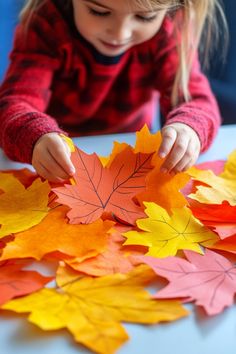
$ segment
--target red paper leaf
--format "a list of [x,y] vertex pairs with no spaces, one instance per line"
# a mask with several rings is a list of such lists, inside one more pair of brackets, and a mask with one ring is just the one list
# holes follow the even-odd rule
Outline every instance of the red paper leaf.
[[76,185],[67,185],[53,189],[58,196],[58,202],[68,205],[71,209],[67,215],[70,219],[70,223],[90,223],[98,219],[105,212],[110,212],[120,219],[131,224],[135,223],[136,219],[144,216],[142,209],[131,200],[137,193],[142,191],[145,187],[145,178],[147,173],[152,169],[151,160],[153,154],[134,153],[130,146],[116,155],[109,168],[104,167],[96,154],[89,155],[79,149],[72,153],[72,160],[76,168],[76,174],[74,178]]
[[46,277],[42,275],[35,271],[28,271],[20,269],[27,264],[22,262],[17,264],[11,261],[6,262],[0,262],[0,305],[6,302],[15,297],[24,295],[29,294],[38,290],[42,288],[46,284],[55,277]]
[[226,200],[221,204],[202,204],[197,202],[190,207],[195,217],[199,219],[203,223],[207,226],[212,228],[220,237],[222,239],[229,237],[236,234],[236,206],[231,206]]

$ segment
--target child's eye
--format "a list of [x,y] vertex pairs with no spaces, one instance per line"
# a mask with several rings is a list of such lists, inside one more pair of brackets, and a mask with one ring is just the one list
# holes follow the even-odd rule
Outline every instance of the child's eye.
[[94,9],[90,8],[89,9],[89,13],[95,16],[102,16],[100,17],[105,16],[107,16],[111,13],[108,11],[98,11]]
[[151,22],[156,19],[156,15],[150,16],[152,17],[147,17],[139,15],[136,15],[136,17],[139,21],[146,22]]

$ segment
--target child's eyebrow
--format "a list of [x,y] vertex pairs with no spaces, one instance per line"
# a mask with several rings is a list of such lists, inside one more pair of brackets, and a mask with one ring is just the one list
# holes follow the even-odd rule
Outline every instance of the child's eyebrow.
[[[113,11],[113,9],[103,4],[102,4],[95,0],[84,0],[85,2],[89,2],[95,5],[106,8],[108,10]],[[157,9],[154,9],[150,10],[146,10],[138,11],[134,11],[137,13],[149,13],[157,11]]]
[[89,2],[95,4],[95,5],[103,7],[108,9],[109,10],[113,10],[107,6],[106,6],[103,4],[102,4],[95,0],[84,0],[85,2]]

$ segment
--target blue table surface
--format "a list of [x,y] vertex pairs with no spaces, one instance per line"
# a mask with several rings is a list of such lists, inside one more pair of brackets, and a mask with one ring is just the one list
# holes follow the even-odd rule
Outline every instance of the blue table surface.
[[[211,317],[207,317],[190,304],[185,306],[192,311],[188,317],[175,322],[150,326],[145,326],[129,324],[124,325],[130,335],[130,340],[119,349],[117,353],[122,354],[209,354],[234,354],[236,343],[236,306],[227,309],[220,315]],[[66,330],[51,332],[44,332],[34,325],[27,322],[26,316],[0,311],[0,353],[17,354],[68,354],[91,353],[75,342],[72,337]],[[209,161],[221,159],[225,159],[236,147],[236,125],[222,126],[211,148],[199,158],[199,162]],[[86,152],[91,153],[95,151],[101,155],[108,155],[112,148],[113,141],[127,142],[131,144],[135,142],[135,134],[122,134],[118,135],[114,135],[95,137],[85,137],[74,140]],[[20,168],[24,165],[14,163],[7,160],[0,150],[0,170],[14,168]]]

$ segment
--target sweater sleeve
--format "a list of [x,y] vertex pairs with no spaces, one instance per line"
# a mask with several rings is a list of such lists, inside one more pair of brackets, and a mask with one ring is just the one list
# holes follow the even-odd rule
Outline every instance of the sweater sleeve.
[[22,25],[18,25],[16,30],[13,49],[10,56],[10,64],[4,80],[0,88],[0,145],[10,159],[22,162],[31,163],[32,153],[33,147],[35,143],[43,134],[51,132],[61,132],[56,121],[45,113],[50,97],[50,90],[55,71],[59,69],[60,65],[59,57],[54,39],[53,30],[49,23],[41,17],[35,15],[26,32]]
[[216,100],[211,90],[208,80],[201,70],[198,58],[198,54],[195,55],[191,69],[189,81],[189,90],[191,98],[188,102],[183,100],[178,106],[172,108],[171,101],[171,92],[175,76],[178,66],[178,54],[176,46],[176,40],[171,29],[171,24],[166,23],[167,29],[165,29],[165,39],[161,39],[162,49],[160,50],[155,64],[157,68],[156,77],[157,78],[156,85],[157,88],[160,93],[160,102],[161,110],[165,118],[165,125],[177,122],[183,123],[189,126],[198,134],[201,144],[201,152],[207,150],[213,141],[216,134],[221,123],[221,118]]

